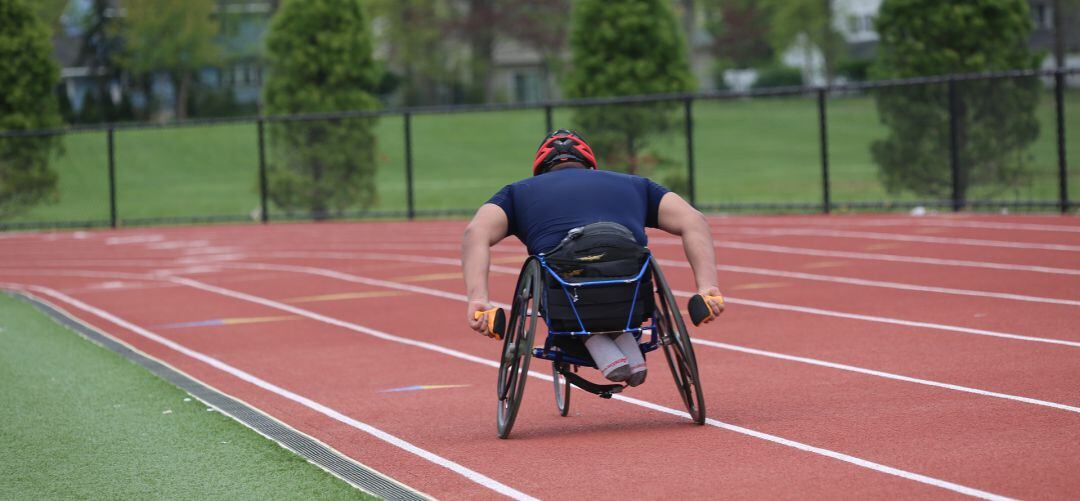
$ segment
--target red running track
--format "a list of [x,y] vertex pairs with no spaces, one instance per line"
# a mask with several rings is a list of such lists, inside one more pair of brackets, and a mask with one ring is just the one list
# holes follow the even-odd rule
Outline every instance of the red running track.
[[[34,294],[116,338],[330,445],[343,453],[421,492],[440,498],[663,497],[976,497],[1063,498],[1080,494],[1080,276],[1080,220],[1053,216],[878,216],[712,217],[722,286],[731,301],[722,321],[693,331],[710,421],[694,427],[685,416],[662,357],[651,357],[650,381],[609,402],[575,391],[570,417],[560,418],[554,409],[548,363],[537,360],[511,440],[494,438],[496,344],[466,329],[457,249],[464,222],[285,224],[0,235],[0,284]],[[506,301],[525,251],[521,245],[509,241],[494,249],[493,299]],[[693,291],[678,241],[657,232],[651,246],[677,292]]]

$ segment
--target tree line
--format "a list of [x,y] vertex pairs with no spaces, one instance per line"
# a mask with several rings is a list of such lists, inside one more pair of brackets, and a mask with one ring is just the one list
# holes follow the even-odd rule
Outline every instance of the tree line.
[[[507,33],[538,51],[566,98],[603,97],[692,91],[696,86],[690,68],[686,34],[673,7],[683,4],[683,19],[696,12],[693,1],[649,0],[281,0],[271,21],[263,55],[269,72],[261,93],[266,113],[285,114],[380,108],[387,87],[400,88],[403,104],[423,104],[448,94],[475,101],[490,100],[492,54],[497,33]],[[877,60],[865,71],[873,77],[910,77],[945,73],[1034,68],[1038,61],[1025,44],[1032,28],[1025,0],[885,0],[875,24],[881,38]],[[349,209],[369,207],[376,202],[374,118],[354,118],[330,121],[274,123],[271,128],[270,196],[282,210],[326,216]],[[221,4],[211,0],[126,0],[123,32],[106,24],[92,27],[90,63],[138,75],[165,70],[180,96],[190,91],[197,70],[215,59],[215,25],[205,22]],[[1027,149],[1039,132],[1033,113],[1039,92],[1035,80],[982,82],[959,103],[961,157],[966,188],[1020,182],[1028,172]],[[700,0],[720,67],[752,67],[774,60],[778,49],[801,37],[824,48],[828,75],[837,64],[829,49],[835,42],[826,1],[815,0]],[[879,113],[890,134],[871,147],[884,184],[890,191],[942,196],[948,176],[948,108],[941,93],[917,88],[875,95]],[[57,68],[48,51],[48,30],[27,0],[6,0],[0,4],[0,57],[13,62],[0,69],[0,129],[31,129],[58,126]],[[677,124],[673,104],[658,104],[575,108],[573,124],[590,139],[606,167],[645,175],[665,171],[664,182],[677,189],[686,187],[677,170],[661,169],[674,161],[649,148],[650,142]],[[56,174],[47,168],[56,140],[0,140],[0,215],[8,215],[56,197]],[[461,61],[447,54],[447,43],[463,45]],[[376,39],[387,41],[384,57],[376,57]],[[93,9],[107,9],[113,2],[90,0]]]

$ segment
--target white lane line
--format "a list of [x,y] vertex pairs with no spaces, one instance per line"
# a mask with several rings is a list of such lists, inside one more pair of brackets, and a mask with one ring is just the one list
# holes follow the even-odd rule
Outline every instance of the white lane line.
[[1080,275],[1080,269],[1073,269],[976,261],[909,256],[845,251],[836,251],[743,242],[723,241],[715,243],[716,247],[755,251],[816,256],[912,263],[947,266],[965,267],[1069,275]]
[[70,276],[90,278],[125,278],[139,280],[150,280],[154,278],[152,275],[122,272],[102,271],[74,270],[26,270],[18,269],[12,270],[4,269],[0,269],[0,275],[46,276]]
[[[832,458],[869,469],[938,487],[973,497],[991,500],[1009,500],[1010,498],[950,482],[884,465],[827,449],[812,446],[777,436],[707,418],[706,424],[727,430],[816,454]],[[662,412],[689,418],[689,414],[683,411],[679,411],[629,397],[614,394],[613,398],[643,406]]]
[[[1080,408],[1053,402],[995,392],[906,376],[810,358],[790,355],[695,338],[692,342],[711,347],[814,365],[925,385],[1039,405],[1074,412],[1080,413]],[[256,269],[266,271],[282,271],[312,274],[345,281],[406,291],[460,301],[468,302],[467,296],[440,290],[355,275],[326,269],[303,266],[253,264],[237,264],[238,267]],[[687,292],[680,292],[675,295],[687,297],[694,295]],[[498,307],[509,308],[510,305],[503,303],[492,303]]]
[[158,268],[175,264],[172,260],[159,260],[155,261],[147,260],[76,259],[66,258],[58,258],[42,259],[20,260],[16,262],[0,263],[0,268],[7,268],[9,267],[18,269],[37,268],[47,266],[93,267],[100,266],[133,267],[145,267]]
[[[936,478],[903,470],[842,453],[806,444],[774,435],[726,423],[713,419],[707,419],[706,423],[716,427],[842,461],[876,471],[945,489],[970,496],[986,499],[1005,500],[1009,498]],[[438,345],[401,337],[298,308],[241,292],[222,288],[188,279],[174,278],[172,280],[197,288],[287,311],[313,319],[384,339],[419,347],[497,368],[499,363]],[[620,395],[615,395],[616,399],[654,410],[688,418],[688,413],[649,402]],[[550,381],[550,377],[529,371],[529,376]]]
[[801,236],[847,238],[902,241],[944,244],[1026,249],[1076,252],[1080,250],[1080,246],[1073,245],[1029,243],[994,240],[963,238],[925,236],[871,232],[795,228],[787,229],[759,229],[741,228],[739,229],[723,229],[724,233],[733,233],[757,236]]
[[[906,326],[1023,341],[1053,344],[1080,348],[1080,342],[1021,335],[1002,332],[926,322],[912,321],[887,317],[849,313],[830,310],[777,303],[736,298],[731,296],[725,296],[726,302],[762,308],[796,312],[808,314]],[[460,266],[460,260],[447,258],[428,258],[417,256],[383,255],[377,258],[369,254],[349,254],[354,259],[403,260],[413,262],[422,262]],[[289,265],[258,265],[231,263],[227,267],[249,268],[253,266],[285,266],[279,270],[288,271]],[[491,271],[500,273],[517,275],[518,270],[512,268],[492,266]],[[673,294],[682,297],[691,297],[694,293],[672,289]],[[290,266],[297,271],[304,268],[315,270],[331,271],[317,268],[298,266]]]
[[1015,223],[976,221],[964,221],[952,219],[940,219],[924,218],[853,220],[836,219],[832,220],[773,221],[757,219],[748,221],[744,220],[727,220],[715,218],[710,218],[710,222],[746,226],[764,225],[769,226],[781,226],[786,225],[805,226],[809,225],[834,227],[853,226],[881,227],[886,226],[927,226],[973,228],[979,228],[1005,230],[1041,231],[1056,232],[1080,232],[1080,227],[1074,226],[1030,223]]
[[[912,321],[877,316],[857,314],[807,307],[760,301],[734,298],[725,296],[725,301],[729,303],[817,315],[851,319],[921,328],[941,330],[960,333],[1024,341],[1061,345],[1080,348],[1080,342],[1020,335],[1008,333],[926,322]],[[673,291],[674,295],[688,298],[695,294],[683,291]]]
[[[716,265],[717,270],[739,273],[791,278],[805,280],[847,284],[852,285],[937,293],[1041,303],[1065,305],[1070,306],[1080,306],[1080,301],[1074,300],[1040,297],[1006,293],[971,290],[909,284],[893,282],[796,272],[732,265]],[[661,265],[682,268],[690,268],[690,264],[680,261],[658,259]]]
[[762,350],[697,338],[693,338],[693,343],[728,350],[807,364],[852,372],[884,378],[930,386],[963,392],[1015,401],[1058,409],[1076,413],[1080,413],[1080,407],[1042,400],[945,383],[906,376],[844,364]]
[[160,242],[165,239],[164,235],[158,234],[129,234],[131,235],[107,237],[105,241],[106,245],[122,245]]
[[[219,360],[189,348],[100,309],[59,292],[45,287],[33,286],[32,290],[47,295],[120,326],[134,333],[252,384],[375,437],[394,446],[455,472],[482,486],[514,499],[529,500],[536,499],[484,475],[443,457],[421,448],[382,430],[348,416],[331,408],[269,382]],[[170,281],[206,290],[218,288],[183,278],[172,278]],[[237,297],[240,293],[220,289],[216,292],[229,296]],[[275,304],[282,307],[287,306],[276,302]],[[314,314],[306,315],[313,318]]]

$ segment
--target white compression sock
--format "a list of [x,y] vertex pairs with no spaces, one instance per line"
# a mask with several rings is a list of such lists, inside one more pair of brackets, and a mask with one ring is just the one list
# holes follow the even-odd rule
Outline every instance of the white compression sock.
[[630,376],[628,382],[629,386],[636,386],[641,384],[645,380],[647,373],[646,362],[638,344],[632,333],[626,332],[616,337],[614,342],[620,351],[626,358],[630,369]]
[[619,348],[609,336],[604,334],[589,336],[585,341],[585,345],[597,367],[607,379],[618,382],[625,381],[630,375],[630,370],[627,359]]

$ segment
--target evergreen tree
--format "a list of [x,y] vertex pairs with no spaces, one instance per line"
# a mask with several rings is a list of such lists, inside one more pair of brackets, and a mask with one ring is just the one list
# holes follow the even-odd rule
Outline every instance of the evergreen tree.
[[[0,3],[0,67],[0,131],[23,130],[57,127],[60,123],[56,93],[59,76],[57,65],[52,59],[49,29],[37,16],[33,8],[24,0],[5,0]],[[49,167],[50,159],[58,146],[57,136],[42,137],[20,137],[0,138],[0,217],[14,215],[43,200],[56,199],[58,174]]]
[[[372,45],[366,20],[358,0],[285,0],[273,19],[267,41],[270,72],[264,88],[264,103],[268,112],[275,115],[373,109],[379,104],[373,94],[380,81],[379,67],[372,57]],[[274,156],[268,175],[270,195],[273,201],[287,211],[310,210],[315,217],[325,217],[329,211],[340,211],[353,206],[368,208],[375,202],[375,141],[371,117],[337,120],[295,121],[276,123],[271,129],[271,140]]]
[[[879,59],[872,71],[877,78],[901,78],[958,73],[1035,68],[1038,61],[1026,46],[1033,26],[1025,0],[966,0],[962,2],[941,2],[937,0],[885,0],[876,23],[880,36]],[[1034,113],[1039,93],[1038,79],[1026,78],[958,82],[956,100],[960,195],[964,198],[971,187],[982,186],[994,191],[1025,181],[1029,172],[1027,147],[1038,137],[1039,125]],[[950,103],[945,84],[885,89],[874,94],[881,121],[890,129],[888,137],[873,144],[871,150],[886,189],[893,194],[906,189],[920,196],[947,197],[953,192],[950,162]]]
[[[683,92],[692,89],[692,79],[679,26],[667,0],[580,0],[573,5],[570,38],[573,62],[564,82],[566,96],[572,98],[619,96]],[[604,168],[613,169],[624,167],[633,174],[638,170],[638,152],[647,145],[649,136],[670,129],[675,123],[673,111],[676,104],[671,102],[642,105],[596,106],[575,109],[575,121],[579,131],[590,141]]]

